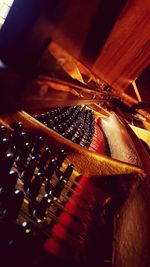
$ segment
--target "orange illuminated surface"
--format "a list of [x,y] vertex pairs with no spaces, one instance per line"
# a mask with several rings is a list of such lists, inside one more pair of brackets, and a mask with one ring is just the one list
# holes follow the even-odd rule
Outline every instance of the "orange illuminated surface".
[[87,84],[92,81],[95,83],[95,90],[102,90],[105,86],[106,84],[97,76],[90,70],[80,62],[72,56],[69,53],[56,43],[55,42],[51,42],[48,49],[51,54],[56,58],[58,62],[61,66],[72,78],[77,80],[84,84]]

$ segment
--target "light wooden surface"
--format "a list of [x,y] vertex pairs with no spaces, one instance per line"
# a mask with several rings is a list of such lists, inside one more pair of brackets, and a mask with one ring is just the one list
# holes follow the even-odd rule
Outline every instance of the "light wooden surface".
[[139,75],[150,62],[150,0],[143,1],[141,0],[128,0],[125,7],[117,21],[110,35],[94,65],[93,70],[103,79],[120,92],[121,91],[126,89],[131,82],[133,80]]

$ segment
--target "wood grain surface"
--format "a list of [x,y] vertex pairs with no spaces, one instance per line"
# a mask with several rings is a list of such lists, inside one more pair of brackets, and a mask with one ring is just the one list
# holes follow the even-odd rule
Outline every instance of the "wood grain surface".
[[113,29],[103,48],[96,61],[93,69],[99,76],[120,92],[126,89],[131,82],[133,80],[141,73],[150,62],[150,0],[143,1],[141,0],[128,0],[125,7],[120,16],[115,24]]

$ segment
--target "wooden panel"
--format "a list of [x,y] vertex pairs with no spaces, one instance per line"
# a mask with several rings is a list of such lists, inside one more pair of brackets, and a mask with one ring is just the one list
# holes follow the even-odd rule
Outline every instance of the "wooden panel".
[[97,60],[93,68],[93,69],[98,75],[112,86],[119,91],[125,90],[131,82],[133,80],[139,75],[150,62],[150,0],[145,1],[141,0],[128,0],[126,5],[114,27]]

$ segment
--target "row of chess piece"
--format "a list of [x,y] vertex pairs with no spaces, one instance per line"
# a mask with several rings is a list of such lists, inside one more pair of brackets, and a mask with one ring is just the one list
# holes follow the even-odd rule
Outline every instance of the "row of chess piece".
[[39,114],[34,115],[34,118],[38,120],[48,127],[55,131],[64,137],[81,146],[87,148],[89,148],[92,141],[92,140],[94,133],[95,120],[94,113],[92,110],[88,109],[84,106],[72,106],[68,107],[65,107],[53,109],[45,113]]

